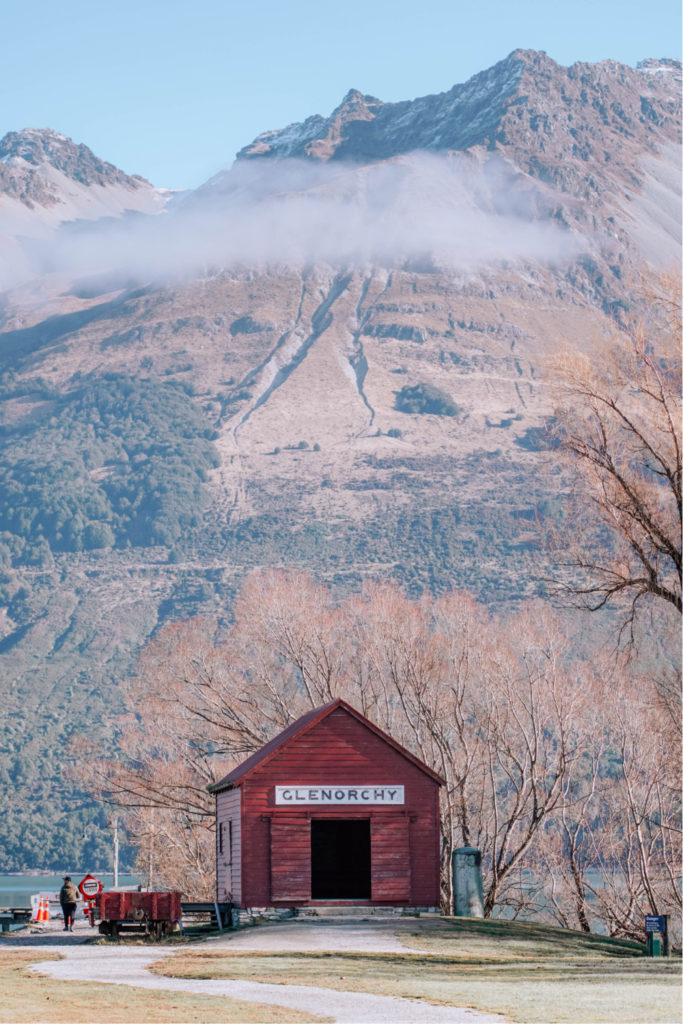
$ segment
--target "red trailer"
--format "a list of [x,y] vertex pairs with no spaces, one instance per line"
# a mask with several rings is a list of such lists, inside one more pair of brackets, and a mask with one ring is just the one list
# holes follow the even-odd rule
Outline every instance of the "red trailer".
[[98,930],[103,935],[117,935],[123,931],[141,931],[153,938],[157,939],[173,931],[181,918],[181,894],[177,892],[103,892],[95,897],[95,916],[99,921]]

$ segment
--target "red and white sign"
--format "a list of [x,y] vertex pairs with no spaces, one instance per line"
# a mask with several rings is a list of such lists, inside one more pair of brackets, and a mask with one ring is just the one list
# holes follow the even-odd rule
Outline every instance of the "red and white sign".
[[93,900],[102,891],[103,886],[100,880],[91,875],[86,875],[82,880],[78,887],[85,901]]

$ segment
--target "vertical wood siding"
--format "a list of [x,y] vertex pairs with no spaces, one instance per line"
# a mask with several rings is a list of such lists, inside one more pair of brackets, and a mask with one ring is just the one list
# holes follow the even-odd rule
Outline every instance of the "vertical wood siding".
[[[216,834],[216,868],[217,886],[216,893],[218,902],[232,900],[237,906],[241,906],[242,882],[242,838],[241,815],[241,790],[237,788],[217,793],[216,802],[217,817]],[[220,850],[222,828],[222,851]]]
[[398,901],[409,904],[411,896],[411,866],[409,820],[405,815],[387,814],[373,818],[371,822],[371,863],[372,901]]
[[304,816],[298,817],[293,816],[283,820],[273,819],[271,825],[271,897],[273,902],[288,901],[309,901],[311,897],[311,853],[310,820]]

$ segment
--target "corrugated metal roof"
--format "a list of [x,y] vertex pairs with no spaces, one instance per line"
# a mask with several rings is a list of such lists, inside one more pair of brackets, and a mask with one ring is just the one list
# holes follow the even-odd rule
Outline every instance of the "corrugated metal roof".
[[342,699],[338,698],[330,703],[310,710],[292,723],[218,782],[207,787],[210,792],[215,793],[232,787],[238,784],[258,766],[262,765],[293,738],[324,719],[336,709],[341,708],[350,714],[429,776],[441,785],[445,784],[444,780],[418,758]]

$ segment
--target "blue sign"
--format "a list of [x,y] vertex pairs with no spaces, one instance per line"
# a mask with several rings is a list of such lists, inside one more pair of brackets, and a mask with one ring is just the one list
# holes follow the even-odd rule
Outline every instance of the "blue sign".
[[664,915],[648,915],[645,919],[645,933],[654,933],[665,934],[666,930],[666,919]]

